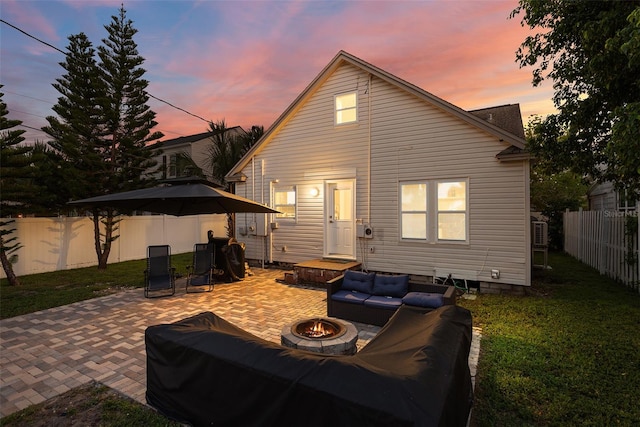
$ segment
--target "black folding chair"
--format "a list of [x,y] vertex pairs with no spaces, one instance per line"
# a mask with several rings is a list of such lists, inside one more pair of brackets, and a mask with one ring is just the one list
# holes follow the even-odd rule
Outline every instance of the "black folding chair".
[[157,245],[155,246],[149,246],[147,252],[147,268],[144,272],[145,278],[144,296],[148,298],[153,297],[170,296],[175,294],[175,269],[171,265],[171,250],[169,245]]
[[205,243],[199,243],[194,245],[193,264],[187,267],[188,273],[186,284],[186,293],[197,292],[209,292],[213,290],[214,284],[214,277],[213,279],[214,269],[213,252],[211,247]]

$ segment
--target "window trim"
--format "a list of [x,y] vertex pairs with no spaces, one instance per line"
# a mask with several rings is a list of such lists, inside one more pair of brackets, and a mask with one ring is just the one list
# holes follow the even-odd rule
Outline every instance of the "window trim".
[[[407,241],[430,241],[429,213],[429,209],[432,204],[430,197],[431,191],[428,182],[424,181],[407,181],[399,183],[399,232],[400,240]],[[426,188],[425,211],[411,210],[404,211],[402,208],[402,189],[403,185],[414,185],[417,184],[425,184]],[[405,214],[425,214],[425,238],[415,237],[403,237],[403,223],[402,219]]]
[[[436,203],[434,207],[435,211],[436,241],[440,243],[468,243],[469,237],[469,187],[468,178],[464,179],[443,179],[435,180]],[[438,204],[438,185],[444,183],[460,183],[464,181],[465,187],[465,207],[464,211],[446,210],[440,210]],[[465,239],[440,239],[439,234],[439,219],[441,213],[448,213],[455,214],[464,213],[465,217]]]
[[168,178],[176,178],[177,176],[177,153],[176,153],[169,154],[168,170],[167,175]]
[[[350,92],[345,92],[334,95],[334,102],[333,106],[334,110],[334,126],[341,126],[350,125],[358,123],[359,118],[358,105],[358,95],[357,91],[348,91]],[[339,97],[347,96],[348,95],[355,95],[355,104],[353,107],[338,109],[337,102]],[[339,112],[349,111],[351,110],[355,110],[355,119],[351,121],[338,122],[338,118]]]
[[[298,190],[296,185],[291,186],[273,186],[273,209],[278,210],[278,206],[294,206],[294,216],[279,216],[282,214],[274,214],[274,219],[278,221],[282,221],[297,222],[298,214]],[[294,201],[293,205],[289,204],[276,204],[276,193],[288,193],[293,191],[294,195]]]
[[617,210],[620,212],[635,212],[638,201],[627,196],[628,192],[626,188],[619,191],[616,191],[616,200]]
[[[469,244],[469,220],[470,216],[469,197],[469,178],[448,178],[444,179],[409,180],[398,182],[398,235],[399,241],[435,244],[460,244],[465,245]],[[419,211],[402,211],[402,189],[403,185],[411,185],[413,184],[426,184],[426,192],[426,238],[406,237],[403,236],[403,215],[406,213],[413,213]],[[439,210],[438,205],[438,184],[443,183],[454,183],[458,182],[465,182],[465,211],[457,211]],[[463,213],[465,216],[465,239],[461,240],[453,239],[439,239],[439,215],[442,213]]]

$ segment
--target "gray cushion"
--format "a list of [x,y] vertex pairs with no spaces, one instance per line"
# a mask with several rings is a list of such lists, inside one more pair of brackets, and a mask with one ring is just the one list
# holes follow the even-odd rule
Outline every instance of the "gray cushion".
[[372,292],[374,279],[376,275],[375,273],[367,273],[356,271],[351,270],[347,270],[344,275],[342,284],[341,289],[346,290],[352,290],[364,293],[371,294]]
[[373,287],[373,294],[379,296],[388,296],[400,298],[404,297],[408,290],[409,275],[385,275],[377,274],[375,277]]

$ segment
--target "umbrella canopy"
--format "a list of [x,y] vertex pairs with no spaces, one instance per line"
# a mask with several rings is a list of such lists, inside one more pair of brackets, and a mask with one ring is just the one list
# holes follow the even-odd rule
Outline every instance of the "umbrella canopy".
[[109,207],[123,211],[143,211],[180,216],[202,214],[214,214],[246,212],[251,213],[278,213],[280,212],[261,204],[214,187],[212,183],[204,180],[178,180],[170,184],[168,180],[162,186],[111,194],[73,201],[68,204],[83,207]]

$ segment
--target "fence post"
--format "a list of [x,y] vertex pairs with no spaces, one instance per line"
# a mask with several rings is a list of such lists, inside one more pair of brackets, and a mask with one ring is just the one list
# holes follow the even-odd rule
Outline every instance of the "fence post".
[[578,211],[578,215],[577,224],[578,222],[577,231],[578,231],[577,236],[577,252],[579,261],[584,261],[583,248],[583,210],[581,206]]

